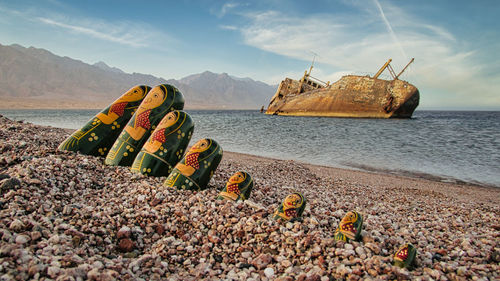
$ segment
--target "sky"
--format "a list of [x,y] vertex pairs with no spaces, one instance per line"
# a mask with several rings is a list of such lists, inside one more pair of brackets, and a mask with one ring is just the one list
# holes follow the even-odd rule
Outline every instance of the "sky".
[[[297,1],[293,0],[221,1],[197,1],[179,0],[175,1],[39,0],[0,0],[0,45],[16,44],[46,49],[57,55],[66,56],[92,64],[100,61],[129,73],[139,72],[169,79],[177,79],[208,70],[217,73],[226,73],[238,77],[247,77],[276,86],[285,77],[299,79],[314,60],[313,76],[324,81],[334,82],[345,74],[373,75],[390,57],[392,66],[397,74],[412,58],[416,58],[400,78],[414,84],[420,91],[420,109],[479,110],[500,110],[500,0],[465,1],[459,0],[391,0],[351,0]],[[391,79],[387,70],[381,77]]]

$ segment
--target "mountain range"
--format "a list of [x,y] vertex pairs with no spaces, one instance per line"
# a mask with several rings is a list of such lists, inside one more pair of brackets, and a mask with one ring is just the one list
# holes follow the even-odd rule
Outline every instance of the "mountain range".
[[219,74],[206,71],[202,73],[190,75],[179,80],[159,78],[152,75],[137,73],[127,73],[115,67],[111,67],[101,61],[94,64],[90,64],[67,57],[58,56],[44,49],[32,47],[26,48],[16,44],[7,46],[0,44],[0,108],[101,108],[105,107],[134,85],[144,84],[152,87],[164,83],[176,86],[185,97],[185,109],[258,109],[269,102],[277,87],[247,78],[238,78],[225,73]]

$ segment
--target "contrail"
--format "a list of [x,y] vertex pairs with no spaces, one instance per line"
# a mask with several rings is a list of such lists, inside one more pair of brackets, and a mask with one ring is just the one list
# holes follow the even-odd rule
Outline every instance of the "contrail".
[[374,1],[378,8],[380,12],[382,18],[385,23],[390,34],[396,44],[397,44],[406,60],[408,60],[408,58],[401,44],[393,30],[392,27],[387,19],[381,6],[378,0],[374,0]]

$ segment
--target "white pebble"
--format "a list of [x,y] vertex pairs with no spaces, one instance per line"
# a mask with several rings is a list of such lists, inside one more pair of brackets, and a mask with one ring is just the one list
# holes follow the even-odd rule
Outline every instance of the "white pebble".
[[268,267],[268,269],[267,267],[264,271],[264,275],[265,274],[267,278],[271,278],[273,277],[275,273],[273,268]]

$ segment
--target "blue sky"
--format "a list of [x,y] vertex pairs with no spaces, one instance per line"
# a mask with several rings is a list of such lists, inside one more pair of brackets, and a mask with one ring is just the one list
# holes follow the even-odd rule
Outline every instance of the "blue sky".
[[475,1],[447,0],[399,1],[369,0],[292,1],[276,0],[253,1],[127,1],[0,0],[0,44],[7,45],[16,43],[27,47],[32,46],[46,49],[58,55],[71,57],[91,64],[101,61],[130,73],[135,72],[150,74],[168,79],[177,79],[207,70],[218,73],[225,72],[238,77],[246,77],[277,85],[284,77],[299,78],[308,67],[316,53],[314,76],[322,80],[334,81],[346,74],[374,74],[389,57],[393,59],[392,65],[397,73],[413,56],[416,60],[401,77],[419,88],[421,95],[420,109],[486,109],[500,110],[500,19],[500,0]]

